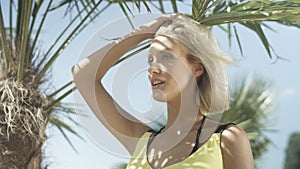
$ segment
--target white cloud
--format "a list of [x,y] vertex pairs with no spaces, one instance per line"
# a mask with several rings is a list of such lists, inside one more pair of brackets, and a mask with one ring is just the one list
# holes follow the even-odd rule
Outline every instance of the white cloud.
[[295,96],[298,92],[299,91],[295,88],[290,87],[285,89],[284,89],[281,94],[283,95],[281,96],[288,97]]

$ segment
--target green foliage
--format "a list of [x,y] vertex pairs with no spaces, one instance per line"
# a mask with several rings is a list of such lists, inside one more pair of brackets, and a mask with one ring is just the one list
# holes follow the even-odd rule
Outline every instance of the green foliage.
[[290,137],[287,149],[286,150],[285,164],[284,169],[299,169],[300,167],[300,134],[299,132],[297,133],[293,133]]
[[127,165],[126,163],[119,163],[115,164],[112,168],[113,169],[126,169]]
[[[27,1],[19,0],[12,0],[4,2],[0,1],[0,30],[1,34],[0,39],[0,81],[1,83],[0,88],[4,88],[3,84],[7,79],[12,85],[15,81],[23,91],[30,91],[31,96],[42,92],[46,97],[43,108],[42,113],[45,125],[49,123],[55,126],[66,136],[65,131],[75,134],[70,125],[62,122],[59,118],[63,114],[74,114],[74,110],[61,101],[68,96],[76,88],[72,88],[72,82],[67,83],[57,90],[49,94],[49,87],[51,83],[48,78],[49,69],[64,50],[72,41],[86,26],[89,22],[102,1],[92,2],[85,1],[84,4],[77,5],[79,11],[66,27],[61,29],[55,40],[48,49],[37,48],[36,44],[41,37],[40,33],[43,29],[45,22],[52,10],[57,9],[60,5],[53,6],[53,0],[46,1],[40,0],[31,0]],[[36,107],[35,102],[28,102],[27,104]],[[7,98],[3,104],[11,104]],[[40,133],[44,134],[44,128],[40,127]],[[21,98],[21,96],[12,94],[14,98]],[[1,116],[5,109],[0,110]],[[31,131],[32,129],[27,127],[26,130]],[[24,110],[27,110],[27,108],[23,104]],[[3,9],[9,12],[4,13]],[[18,110],[23,110],[20,106]],[[8,126],[11,124],[2,124]],[[76,125],[75,121],[71,121]],[[44,49],[47,52],[43,53]]]
[[[171,0],[167,1],[159,0],[155,2],[150,0],[66,0],[58,1],[50,0],[46,1],[42,0],[11,0],[4,3],[0,2],[0,80],[10,80],[17,83],[22,86],[22,84],[31,85],[30,89],[38,89],[31,92],[42,92],[46,95],[47,101],[43,113],[46,117],[47,121],[57,127],[65,137],[64,130],[76,134],[69,125],[63,122],[59,118],[61,114],[74,114],[74,111],[61,101],[70,94],[73,89],[71,86],[73,82],[68,82],[59,89],[49,94],[45,91],[40,91],[42,86],[47,86],[47,74],[54,62],[82,30],[112,4],[117,4],[127,17],[133,13],[128,4],[133,2],[139,11],[144,6],[148,12],[153,7],[164,13],[166,12],[165,3],[171,3],[173,12],[185,12],[179,10],[179,6],[178,2],[182,3],[182,0]],[[209,26],[218,26],[228,34],[228,40],[231,41],[231,36],[235,36],[242,55],[242,42],[236,25],[240,25],[254,32],[259,38],[271,59],[273,57],[271,45],[263,31],[263,27],[269,28],[267,21],[276,22],[280,24],[300,28],[300,2],[296,0],[250,0],[192,0],[192,12],[190,16],[200,23]],[[260,156],[270,141],[263,134],[267,124],[264,120],[271,110],[267,109],[271,104],[268,91],[266,83],[261,80],[256,80],[253,86],[248,86],[243,81],[243,86],[233,94],[232,108],[224,116],[224,121],[233,121],[246,130],[251,140],[253,150],[256,159]],[[56,39],[48,49],[44,49],[46,53],[41,53],[42,49],[37,49],[36,45],[41,35],[45,21],[48,17],[50,12],[64,7],[66,10],[65,14],[75,13],[68,25],[59,32]],[[149,44],[145,43],[127,57],[148,47]],[[8,12],[4,14],[2,9],[7,9]]]
[[[231,41],[232,34],[237,39],[241,54],[243,55],[240,37],[237,30],[235,25],[241,25],[254,32],[259,38],[266,50],[270,58],[274,58],[274,52],[262,28],[264,27],[268,28],[268,21],[275,22],[283,25],[290,26],[294,26],[299,28],[300,24],[300,1],[294,0],[282,0],[280,1],[274,0],[209,0],[192,0],[192,13],[189,15],[198,22],[205,25],[210,26],[214,26],[221,27],[228,35],[228,40]],[[182,1],[172,1],[173,7],[173,12],[180,12],[185,13],[185,11],[179,11],[173,6],[178,6],[177,3]],[[164,13],[165,11],[163,3],[159,3],[158,6],[154,5],[157,9]],[[281,57],[275,55],[277,60]]]
[[[231,23],[236,23],[241,25],[249,29],[255,33],[259,37],[265,48],[270,58],[273,57],[270,44],[266,37],[262,28],[265,24],[264,21],[272,21],[281,24],[289,26],[294,26],[299,28],[300,24],[300,2],[287,0],[288,1],[261,0],[242,1],[222,0],[193,0],[193,12],[192,17],[197,21],[202,24],[210,26],[220,25],[224,24],[228,24],[227,34],[231,34]],[[235,36],[239,41],[239,37],[235,29]],[[240,43],[239,42],[239,47],[241,51],[243,55]]]
[[271,141],[263,133],[267,131],[273,131],[267,128],[272,125],[270,123],[268,120],[274,108],[273,97],[271,88],[270,83],[258,76],[252,76],[246,77],[246,76],[240,80],[237,80],[234,86],[231,90],[231,94],[230,109],[225,112],[224,113],[221,121],[225,123],[231,122],[235,123],[239,127],[245,130],[250,140],[254,159],[258,159],[265,151],[267,147]]

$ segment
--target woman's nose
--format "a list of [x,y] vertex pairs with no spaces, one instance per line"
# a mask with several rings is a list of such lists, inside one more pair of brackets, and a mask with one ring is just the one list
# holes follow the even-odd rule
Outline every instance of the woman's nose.
[[153,63],[153,65],[152,63],[148,69],[148,72],[151,74],[159,74],[161,70],[158,64],[157,63]]

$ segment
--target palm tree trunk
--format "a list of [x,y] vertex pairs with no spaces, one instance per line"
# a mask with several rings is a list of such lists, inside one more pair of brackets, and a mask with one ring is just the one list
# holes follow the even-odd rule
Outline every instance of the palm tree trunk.
[[20,135],[16,134],[11,134],[9,140],[2,140],[1,138],[0,148],[0,152],[2,152],[0,155],[0,163],[1,169],[40,169],[42,168],[41,164],[42,156],[42,146],[44,142],[40,142],[38,143],[29,136],[28,136],[24,138],[20,138]]

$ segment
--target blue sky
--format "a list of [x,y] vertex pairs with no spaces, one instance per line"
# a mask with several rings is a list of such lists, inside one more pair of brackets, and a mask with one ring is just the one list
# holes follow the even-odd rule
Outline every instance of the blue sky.
[[[231,82],[235,77],[243,75],[243,73],[256,73],[261,75],[273,82],[273,90],[276,99],[274,101],[276,108],[270,118],[273,124],[270,128],[279,130],[273,133],[266,133],[273,141],[274,145],[270,146],[268,151],[261,160],[258,168],[263,169],[279,169],[283,168],[285,150],[289,135],[294,132],[300,130],[296,127],[300,120],[299,114],[300,106],[299,102],[300,98],[300,81],[298,73],[299,71],[300,59],[299,55],[300,51],[299,45],[300,31],[295,28],[282,26],[275,24],[270,24],[273,29],[277,31],[276,33],[266,30],[267,36],[278,55],[290,61],[280,61],[272,65],[273,60],[269,59],[267,54],[258,38],[251,32],[242,28],[239,30],[240,36],[243,46],[245,56],[241,57],[236,45],[234,42],[231,49],[228,49],[227,36],[219,30],[213,30],[221,47],[226,54],[238,60],[239,65],[229,67],[228,72]],[[77,149],[79,153],[76,154],[56,129],[51,128],[48,130],[49,138],[45,146],[46,157],[48,157],[51,169],[80,169],[84,168],[89,169],[110,168],[115,164],[122,161],[126,161],[126,159],[120,158],[98,147],[88,135],[78,126],[73,127],[85,138],[85,142],[72,135],[69,135]],[[71,75],[70,68],[75,64],[84,45],[93,34],[110,21],[117,19],[123,15],[119,8],[115,6],[106,11],[97,19],[81,34],[77,38],[62,54],[53,67],[53,85],[57,88],[71,80]],[[45,28],[43,32],[43,39],[41,43],[46,46],[53,42],[60,29],[66,25],[68,17],[63,20],[63,11],[58,11],[50,14]],[[108,142],[113,142],[113,146],[117,144],[108,132],[101,138]],[[66,101],[71,103],[74,99],[71,95]],[[189,13],[189,6],[184,6],[183,10]],[[94,132],[105,133],[105,130],[101,129]]]

